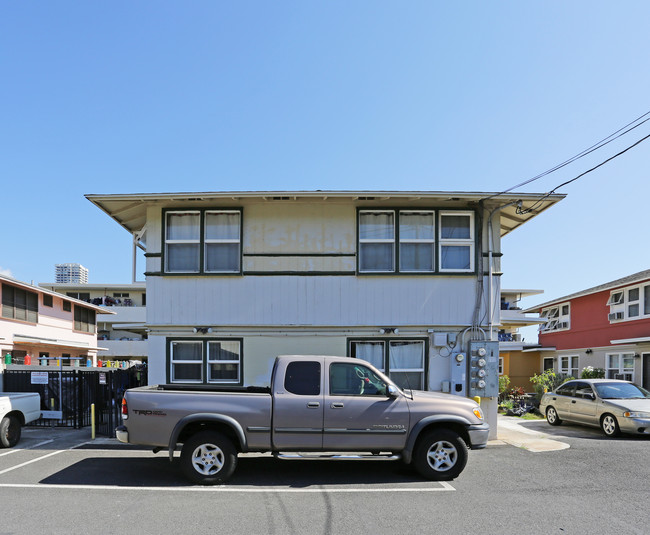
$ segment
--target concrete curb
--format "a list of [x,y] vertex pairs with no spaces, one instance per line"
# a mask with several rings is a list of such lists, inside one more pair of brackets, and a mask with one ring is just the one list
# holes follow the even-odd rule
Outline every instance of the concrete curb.
[[498,414],[497,429],[497,440],[489,442],[496,445],[505,443],[513,446],[522,448],[535,453],[564,450],[570,447],[569,444],[550,438],[548,434],[528,429],[519,423],[519,419],[515,417],[509,417]]

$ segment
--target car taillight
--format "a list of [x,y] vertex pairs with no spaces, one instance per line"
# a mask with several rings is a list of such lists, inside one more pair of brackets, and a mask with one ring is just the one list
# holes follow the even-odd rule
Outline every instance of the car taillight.
[[128,419],[128,407],[127,403],[126,398],[123,398],[122,401],[122,409],[121,411],[122,415],[122,419],[124,420]]

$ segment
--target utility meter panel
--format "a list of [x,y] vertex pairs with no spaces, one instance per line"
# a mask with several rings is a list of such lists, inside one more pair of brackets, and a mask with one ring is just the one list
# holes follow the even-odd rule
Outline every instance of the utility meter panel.
[[468,381],[469,397],[479,396],[482,397],[497,397],[499,384],[498,370],[499,356],[499,341],[470,341],[468,359]]
[[467,357],[465,353],[456,353],[451,355],[450,362],[451,369],[450,370],[451,381],[450,388],[450,393],[455,395],[466,396],[466,389]]

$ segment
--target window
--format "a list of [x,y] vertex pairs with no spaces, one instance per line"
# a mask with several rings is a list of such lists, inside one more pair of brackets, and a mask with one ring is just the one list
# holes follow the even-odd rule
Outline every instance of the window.
[[32,323],[38,323],[38,294],[21,289],[20,288],[4,284],[2,287],[2,317],[12,319],[26,321]]
[[591,386],[587,383],[580,382],[576,384],[576,388],[574,396],[577,398],[588,399],[593,399],[594,394]]
[[42,294],[43,305],[49,307],[53,307],[53,298],[51,295],[47,294]]
[[66,296],[74,298],[83,301],[89,302],[90,300],[90,293],[84,292],[66,292]]
[[433,272],[435,268],[435,235],[434,212],[413,212],[401,211],[399,215],[399,248],[400,272]]
[[552,370],[554,369],[554,362],[552,357],[544,357],[543,362],[543,371]]
[[96,329],[96,315],[95,311],[84,307],[75,305],[74,310],[74,330],[84,332],[95,333]]
[[241,210],[190,210],[188,211],[165,211],[165,273],[240,273],[241,225]]
[[116,298],[127,298],[129,297],[129,293],[125,292],[113,292],[113,297]]
[[556,391],[557,395],[569,396],[573,396],[573,392],[575,388],[575,383],[567,383],[567,384],[560,386]]
[[540,326],[540,332],[544,332],[566,330],[570,329],[570,303],[565,303],[563,304],[557,305],[543,309],[540,316],[547,321]]
[[363,272],[390,272],[395,270],[395,257],[395,215],[394,211],[383,212],[373,211],[360,211],[359,216],[359,270]]
[[610,294],[607,304],[610,308],[608,316],[610,323],[628,320],[634,320],[642,317],[646,317],[650,316],[650,284],[614,290]]
[[474,267],[474,231],[473,220],[474,214],[471,212],[440,212],[440,271],[473,271]]
[[321,363],[313,361],[293,361],[288,364],[286,369],[284,386],[287,391],[297,395],[320,395],[321,387]]
[[607,354],[607,369],[606,371],[608,379],[620,379],[630,381],[634,381],[634,353],[620,353],[616,354]]
[[360,364],[346,363],[332,363],[330,366],[329,378],[330,386],[330,395],[339,396],[337,395],[370,396],[387,396],[387,385],[378,375],[369,368]]
[[579,378],[578,367],[578,356],[561,356],[560,359],[560,368],[559,372],[564,375],[571,376],[575,378]]
[[228,384],[242,385],[242,354],[241,349],[242,341],[238,339],[217,340],[209,339],[192,340],[188,339],[178,340],[168,339],[169,367],[168,371],[169,383],[176,383]]
[[422,390],[426,388],[425,381],[425,342],[421,340],[392,340],[370,341],[354,341],[350,342],[350,357],[359,358],[367,361],[381,371],[385,373],[401,388]]
[[498,364],[498,375],[500,376],[504,374],[504,357],[499,357]]
[[[470,211],[445,211],[439,213],[438,223],[436,226],[436,212],[432,210],[360,210],[358,218],[358,272],[363,273],[418,273],[453,272],[470,272],[474,270],[475,242],[474,213]],[[438,253],[436,254],[436,243],[438,243]]]
[[63,311],[70,312],[71,312],[72,308],[71,307],[71,302],[69,301],[63,300],[62,305]]

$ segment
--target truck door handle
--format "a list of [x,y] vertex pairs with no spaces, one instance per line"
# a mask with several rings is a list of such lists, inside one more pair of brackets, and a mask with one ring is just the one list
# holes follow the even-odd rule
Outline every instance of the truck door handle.
[[320,403],[318,402],[308,402],[307,405],[308,408],[318,408],[320,405]]
[[340,408],[344,408],[344,403],[340,402],[336,402],[338,403],[331,403],[331,408],[334,409]]

